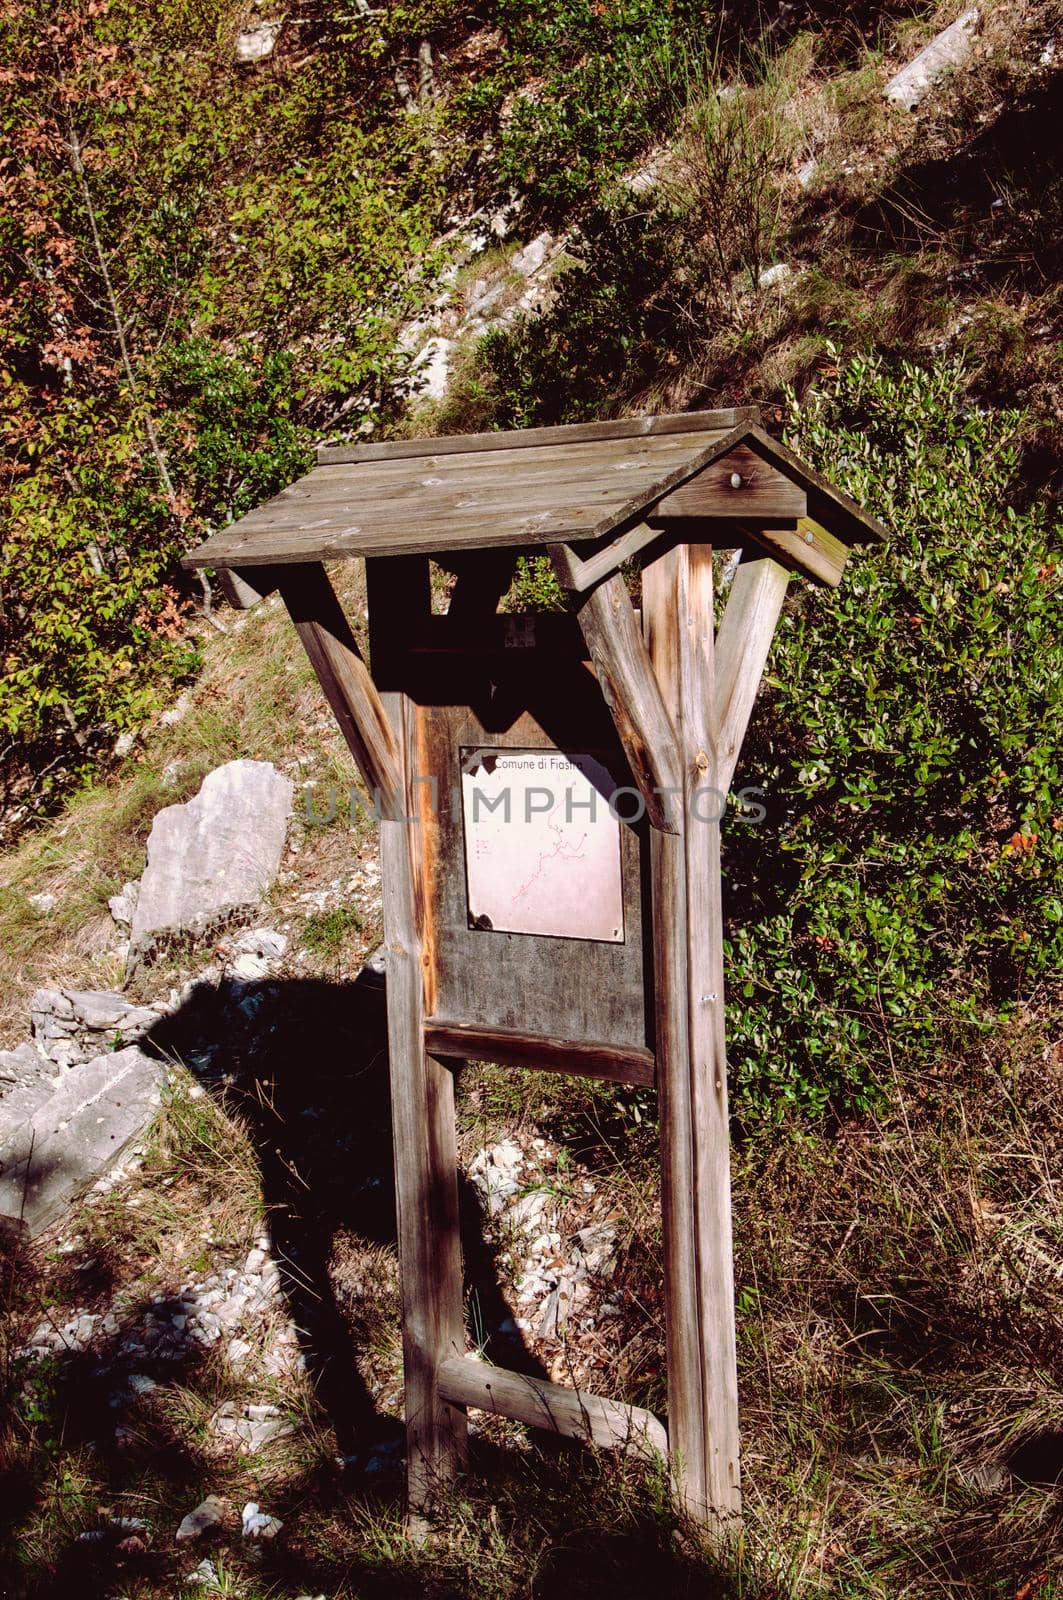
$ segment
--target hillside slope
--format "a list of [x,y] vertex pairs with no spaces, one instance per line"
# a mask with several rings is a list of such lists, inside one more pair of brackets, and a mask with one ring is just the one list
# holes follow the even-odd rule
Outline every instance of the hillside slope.
[[[11,4],[0,61],[17,158],[3,167],[8,525],[1,568],[8,846],[0,857],[0,1046],[20,1041],[36,987],[114,988],[126,981],[123,939],[106,901],[141,870],[151,818],[230,758],[271,759],[336,817],[324,826],[297,809],[281,874],[261,918],[289,938],[286,956],[248,997],[223,937],[177,948],[135,975],[129,997],[153,1001],[205,974],[173,1089],[142,1156],[42,1243],[3,1261],[3,1569],[13,1595],[464,1596],[700,1595],[1051,1600],[1063,1592],[1059,1487],[1063,1430],[1061,893],[1059,539],[1050,495],[1058,476],[1058,18],[1046,4],[982,7],[970,60],[911,113],[886,105],[883,85],[957,11],[789,6],[760,31],[692,5],[419,1],[378,11],[314,5],[284,23],[209,3],[150,17],[136,4],[55,9],[40,41],[37,14]],[[891,547],[854,563],[844,589],[793,602],[779,632],[741,777],[768,790],[768,826],[727,829],[726,878],[746,1540],[724,1563],[679,1525],[663,1482],[605,1458],[546,1453],[522,1429],[488,1423],[478,1436],[479,1465],[432,1552],[408,1545],[398,1518],[401,1361],[379,991],[357,979],[380,934],[375,838],[362,810],[344,804],[353,769],[285,616],[273,601],[240,616],[180,586],[178,551],[298,473],[312,438],[565,420],[631,409],[746,400],[888,523]],[[653,1097],[473,1065],[459,1090],[472,1342],[651,1408],[664,1403]],[[174,1543],[177,1523],[209,1494],[221,1496],[221,1525],[200,1547]],[[285,1523],[273,1544],[244,1539],[239,1510],[252,1501]],[[426,398],[412,369],[444,339],[448,385]],[[550,606],[557,594],[531,561],[509,603]],[[336,576],[363,644],[365,588],[354,564]]]

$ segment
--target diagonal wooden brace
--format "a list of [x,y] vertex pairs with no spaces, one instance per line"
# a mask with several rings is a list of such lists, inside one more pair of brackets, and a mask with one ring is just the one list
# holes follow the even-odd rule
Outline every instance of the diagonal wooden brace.
[[[669,833],[679,833],[683,782],[675,729],[664,702],[622,575],[615,573],[585,593],[571,599],[606,702],[653,828]],[[568,557],[550,550],[559,581],[564,583]]]
[[401,806],[401,770],[396,739],[383,704],[322,564],[300,564],[278,568],[278,586],[327,699],[370,793],[378,795],[382,812],[389,816],[395,806]]
[[788,586],[790,573],[773,558],[744,559],[737,569],[716,635],[715,652],[716,770],[714,783],[724,796],[728,792]]

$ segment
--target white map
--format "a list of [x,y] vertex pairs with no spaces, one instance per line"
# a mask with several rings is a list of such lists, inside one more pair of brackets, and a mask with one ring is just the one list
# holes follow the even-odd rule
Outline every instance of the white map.
[[609,798],[616,786],[606,768],[590,755],[567,755],[556,749],[506,750],[480,748],[462,751],[462,792],[469,916],[473,923],[483,929],[623,943],[624,933],[620,824],[609,810]]

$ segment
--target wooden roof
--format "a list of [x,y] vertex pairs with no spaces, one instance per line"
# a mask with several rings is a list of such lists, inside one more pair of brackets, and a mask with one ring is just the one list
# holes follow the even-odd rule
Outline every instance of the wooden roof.
[[803,517],[844,545],[880,540],[885,532],[851,500],[760,429],[755,407],[557,427],[320,449],[315,469],[254,511],[209,538],[185,559],[190,567],[243,568],[347,558],[579,543],[621,533],[646,519],[657,525],[725,517],[796,528]]

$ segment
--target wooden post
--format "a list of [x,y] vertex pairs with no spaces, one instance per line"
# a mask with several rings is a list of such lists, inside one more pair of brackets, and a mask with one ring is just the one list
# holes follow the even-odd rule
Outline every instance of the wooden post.
[[466,1461],[467,1425],[464,1407],[442,1398],[438,1374],[444,1362],[464,1356],[463,1290],[452,1073],[443,1061],[426,1053],[424,952],[428,939],[419,824],[414,821],[411,761],[416,745],[410,723],[413,712],[397,671],[412,621],[431,610],[427,558],[415,557],[366,561],[373,669],[398,747],[404,803],[394,819],[380,822],[380,843],[385,939],[389,1060],[395,1163],[398,1241],[402,1290],[408,1505],[410,1531],[420,1538],[428,1532],[436,1506]]
[[681,831],[675,836],[655,831],[652,838],[653,919],[662,1164],[662,1190],[669,1383],[669,1442],[682,1498],[692,1514],[725,1540],[741,1511],[729,1156],[728,1100],[725,1052],[719,821],[724,801],[712,792],[719,788],[713,660],[712,564],[710,547],[679,545],[664,554],[643,573],[643,613],[649,651],[679,741],[683,788]]

